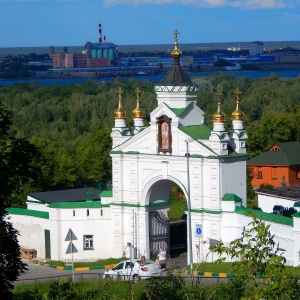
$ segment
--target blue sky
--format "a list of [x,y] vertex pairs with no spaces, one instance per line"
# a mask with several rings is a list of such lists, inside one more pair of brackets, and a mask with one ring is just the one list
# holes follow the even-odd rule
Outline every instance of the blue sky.
[[84,45],[87,41],[98,42],[98,23],[102,24],[103,33],[106,37],[106,41],[110,41],[120,45],[149,44],[166,44],[173,43],[174,39],[172,33],[176,27],[179,31],[179,43],[241,42],[256,41],[300,41],[300,0],[0,0],[0,47],[72,46]]

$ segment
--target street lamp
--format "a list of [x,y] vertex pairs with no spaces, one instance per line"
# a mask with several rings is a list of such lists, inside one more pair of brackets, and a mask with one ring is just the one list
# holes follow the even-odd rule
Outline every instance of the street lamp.
[[193,277],[193,263],[192,244],[192,235],[191,216],[191,209],[190,190],[190,183],[189,164],[189,155],[190,157],[189,150],[189,143],[193,142],[195,140],[192,138],[187,138],[185,141],[186,145],[186,149],[187,167],[187,191],[188,213],[188,235],[189,239],[188,248],[189,254],[190,268],[190,272],[191,280]]

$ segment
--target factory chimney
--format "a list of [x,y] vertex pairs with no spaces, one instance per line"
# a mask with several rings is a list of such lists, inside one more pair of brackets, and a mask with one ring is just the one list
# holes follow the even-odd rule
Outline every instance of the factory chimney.
[[102,25],[100,24],[98,25],[99,39],[99,43],[102,43]]

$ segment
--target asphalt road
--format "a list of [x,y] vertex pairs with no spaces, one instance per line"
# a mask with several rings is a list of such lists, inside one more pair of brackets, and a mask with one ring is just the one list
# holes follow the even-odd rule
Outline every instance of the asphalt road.
[[[37,264],[34,264],[26,261],[28,270],[21,274],[15,284],[28,284],[45,281],[52,280],[57,280],[69,278],[73,278],[73,274],[72,270],[59,270],[49,267]],[[102,274],[103,274],[105,270],[90,270],[86,271],[74,271],[74,281],[78,280],[82,280],[83,278],[88,279],[95,279],[102,278]]]
[[[26,261],[28,270],[21,274],[18,279],[15,283],[16,285],[21,284],[28,284],[46,281],[51,280],[57,280],[69,278],[73,278],[73,270],[60,270],[46,266],[37,264],[30,263],[29,261]],[[85,280],[91,279],[96,280],[103,277],[102,276],[105,270],[99,269],[101,270],[94,270],[82,271],[74,270],[74,281],[86,279]],[[167,260],[167,270],[163,272],[163,276],[167,274],[167,271],[177,266],[178,268],[182,268],[186,266],[187,262],[187,255],[188,254],[184,253],[179,255],[175,255],[171,258]]]

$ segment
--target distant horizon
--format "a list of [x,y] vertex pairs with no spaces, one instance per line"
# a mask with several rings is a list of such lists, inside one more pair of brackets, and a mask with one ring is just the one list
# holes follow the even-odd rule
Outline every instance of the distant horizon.
[[[40,54],[49,53],[49,47],[53,46],[56,53],[61,52],[64,47],[67,47],[69,53],[75,53],[84,49],[84,45],[74,45],[70,46],[66,45],[62,45],[56,46],[50,45],[48,46],[41,46],[19,47],[0,47],[0,56],[5,55],[17,55],[22,54],[24,55],[32,53]],[[241,49],[246,49],[246,46],[253,41],[248,42],[226,42],[204,43],[183,43],[179,44],[179,49],[183,51],[204,50],[225,50],[229,47],[236,47],[241,46]],[[171,50],[174,46],[174,44],[134,44],[132,45],[118,45],[119,52],[134,52],[143,51],[147,52],[156,51],[162,51]],[[262,41],[267,51],[284,47],[290,47],[300,49],[300,40],[298,41]]]
[[[298,40],[269,40],[241,41],[231,41],[217,42],[219,41],[213,42],[202,42],[180,43],[179,41],[179,47],[180,49],[180,45],[193,45],[202,44],[206,45],[219,44],[248,44],[254,42],[260,42],[268,44],[281,43],[300,43],[300,39]],[[87,41],[82,44],[78,45],[68,45],[64,44],[60,45],[55,45],[51,44],[44,46],[45,45],[35,46],[7,46],[1,47],[0,45],[0,49],[15,48],[45,48],[53,46],[54,47],[84,47],[84,45],[88,42],[95,43],[99,43],[96,41]],[[175,44],[173,43],[158,43],[154,44],[152,43],[146,44],[148,43],[138,44],[140,43],[134,44],[119,44],[113,41],[106,41],[106,43],[112,43],[118,45],[118,47],[140,46],[171,46]]]

